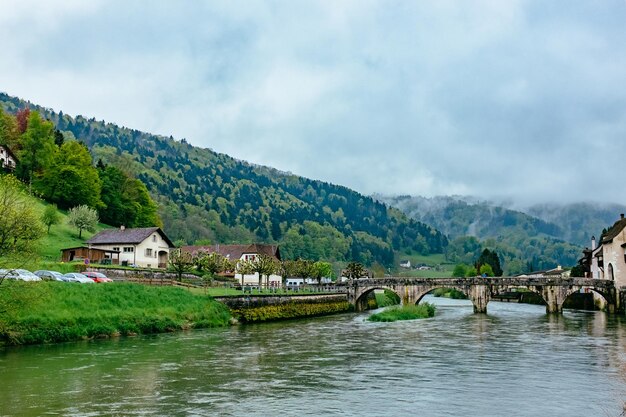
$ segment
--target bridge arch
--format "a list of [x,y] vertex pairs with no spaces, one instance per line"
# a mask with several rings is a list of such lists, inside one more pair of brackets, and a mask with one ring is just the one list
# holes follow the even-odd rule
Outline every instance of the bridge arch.
[[368,297],[373,291],[378,290],[386,290],[390,291],[396,295],[402,301],[402,296],[396,289],[389,286],[381,285],[379,286],[369,286],[364,288],[356,295],[355,300],[355,306],[357,311],[363,311],[367,309],[367,301]]
[[600,295],[606,304],[607,308],[612,312],[613,312],[615,306],[612,304],[611,299],[612,299],[611,294],[592,287],[579,287],[577,288],[573,288],[566,292],[564,296],[563,300],[559,307],[559,310],[562,311],[562,307],[566,300],[575,293],[579,293],[581,289],[589,289],[592,293]]
[[548,305],[548,300],[546,299],[545,288],[543,287],[539,287],[532,285],[514,285],[500,286],[494,285],[492,288],[495,297],[503,293],[511,293],[513,288],[518,289],[522,288],[535,295],[539,297],[543,303],[542,305]]
[[430,294],[434,291],[438,289],[453,289],[458,291],[464,294],[467,300],[472,301],[467,287],[450,285],[436,285],[429,289],[427,289],[417,294],[416,298],[414,302],[415,305],[419,304],[426,295]]

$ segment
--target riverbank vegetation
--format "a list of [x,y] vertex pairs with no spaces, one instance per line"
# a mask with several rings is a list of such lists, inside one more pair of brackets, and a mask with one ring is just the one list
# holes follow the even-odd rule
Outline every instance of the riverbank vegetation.
[[231,316],[227,307],[205,296],[197,295],[176,287],[152,287],[126,283],[91,285],[73,285],[61,282],[33,282],[5,281],[0,288],[0,345],[14,345],[72,341],[141,334],[157,333],[195,328],[225,326],[229,324]]
[[392,322],[400,320],[410,320],[433,317],[435,315],[436,309],[435,305],[425,302],[418,305],[397,306],[386,309],[379,313],[372,314],[368,319],[369,321],[380,322]]
[[353,310],[352,305],[346,301],[323,301],[321,302],[291,302],[283,304],[261,306],[257,307],[235,309],[231,309],[232,315],[242,322],[259,322],[301,318],[348,312]]

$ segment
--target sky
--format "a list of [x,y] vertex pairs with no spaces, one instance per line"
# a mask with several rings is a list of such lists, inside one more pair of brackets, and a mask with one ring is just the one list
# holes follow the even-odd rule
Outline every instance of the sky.
[[157,134],[169,135],[243,160],[349,187],[366,194],[467,195],[531,203],[588,201],[626,203],[626,1],[497,0],[379,1],[360,0],[206,1],[0,0],[0,90],[70,115],[82,115]]

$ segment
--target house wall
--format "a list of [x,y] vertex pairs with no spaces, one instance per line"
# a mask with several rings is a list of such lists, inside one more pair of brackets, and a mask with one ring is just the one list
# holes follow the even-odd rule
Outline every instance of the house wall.
[[[243,275],[243,282],[242,279],[242,274],[237,274],[236,272],[235,277],[239,283],[241,283],[244,285],[259,285],[259,274],[257,273],[253,274],[249,274]],[[269,280],[270,286],[274,286],[279,287],[282,285],[282,277],[278,275],[270,275]],[[266,277],[263,277],[262,284],[264,287],[266,284]]]
[[609,274],[609,265],[612,265],[615,282],[615,286],[618,288],[626,285],[626,263],[624,257],[625,248],[621,247],[626,241],[626,228],[613,238],[612,242],[603,244],[604,270],[604,278],[609,279],[611,278]]
[[0,168],[6,168],[11,170],[15,168],[16,162],[14,158],[10,155],[4,146],[0,146]]
[[[139,244],[118,243],[114,244],[92,244],[91,247],[103,249],[116,250],[120,250],[119,259],[120,266],[125,263],[129,265],[134,264],[140,267],[157,268],[163,268],[167,267],[167,261],[170,249],[167,243],[158,232],[154,232],[149,237]],[[164,262],[159,262],[159,252],[165,252],[166,256]]]

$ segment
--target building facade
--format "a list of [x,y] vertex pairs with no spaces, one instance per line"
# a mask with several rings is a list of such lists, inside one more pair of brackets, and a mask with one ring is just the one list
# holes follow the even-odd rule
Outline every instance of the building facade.
[[9,171],[14,171],[16,164],[17,160],[14,154],[10,150],[9,148],[3,145],[0,145],[0,170]]
[[616,288],[626,287],[626,220],[623,213],[618,221],[602,235],[598,247],[594,237],[592,241],[591,249],[586,249],[583,253],[583,257],[580,261],[586,273],[593,278],[614,280]]
[[87,241],[88,247],[108,251],[118,254],[118,261],[120,265],[124,265],[151,268],[166,268],[168,264],[169,254],[174,247],[174,245],[161,229],[157,227],[145,228],[126,228],[123,226],[118,229],[106,229],[100,232]]

